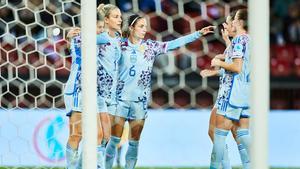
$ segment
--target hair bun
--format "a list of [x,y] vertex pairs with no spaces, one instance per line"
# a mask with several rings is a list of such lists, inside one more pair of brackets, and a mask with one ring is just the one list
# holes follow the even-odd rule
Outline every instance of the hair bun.
[[100,14],[101,15],[104,17],[105,15],[104,8],[105,4],[101,3],[97,8],[97,10]]

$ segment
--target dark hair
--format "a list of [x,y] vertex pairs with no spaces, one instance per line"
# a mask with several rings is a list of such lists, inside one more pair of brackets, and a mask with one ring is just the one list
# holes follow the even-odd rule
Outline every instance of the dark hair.
[[232,13],[231,11],[229,15],[228,16],[232,19],[230,20],[234,20],[234,18],[236,14],[237,11],[232,11]]
[[246,9],[240,9],[237,11],[238,15],[237,16],[239,20],[243,20],[244,22],[243,28],[246,30],[248,30],[248,10]]
[[133,26],[134,27],[136,25],[137,21],[144,17],[142,17],[137,14],[132,14],[134,15],[129,16],[127,22],[126,26],[128,26],[123,30],[122,35],[123,37],[128,38],[130,34],[130,32],[129,27]]

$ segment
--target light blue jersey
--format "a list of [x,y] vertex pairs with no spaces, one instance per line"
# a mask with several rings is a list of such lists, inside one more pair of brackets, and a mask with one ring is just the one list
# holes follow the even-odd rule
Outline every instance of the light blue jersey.
[[128,39],[124,39],[121,44],[122,52],[122,56],[120,60],[119,74],[119,78],[117,90],[117,100],[136,101],[141,101],[147,103],[151,92],[151,75],[154,61],[157,56],[161,54],[165,53],[170,50],[180,47],[197,39],[201,36],[199,32],[196,32],[168,42],[162,42],[150,40],[143,40],[138,44],[132,44]]
[[[220,68],[219,71],[219,85],[218,96],[219,96],[220,90],[222,89],[224,74],[225,76],[225,70],[224,68]],[[231,45],[229,45],[225,50],[223,54],[224,54],[225,58],[228,57],[231,52]],[[216,101],[214,105],[215,108],[217,108],[219,100],[219,97],[218,97],[217,97]]]
[[236,108],[249,109],[249,104],[250,74],[249,41],[250,39],[248,35],[241,35],[236,37],[232,40],[231,49],[229,55],[225,60],[226,63],[232,63],[234,58],[239,58],[243,59],[243,64],[241,73],[234,73],[226,70],[222,77],[221,86],[219,90],[218,97],[217,101],[218,109],[225,112],[229,104],[232,108]]
[[[71,39],[70,50],[72,58],[72,62],[71,67],[70,74],[64,90],[64,96],[66,108],[69,116],[72,111],[76,111],[80,112],[82,111],[81,94],[81,58],[82,60],[81,51],[81,36],[79,35],[77,36],[76,36]],[[102,34],[97,35],[97,44],[101,44],[109,42],[106,34],[102,33]]]
[[72,61],[70,73],[68,80],[65,87],[64,94],[67,95],[71,95],[75,98],[73,99],[77,99],[77,93],[81,92],[81,37],[79,36],[75,36],[77,37],[72,38],[70,46],[70,50],[72,58]]
[[98,46],[98,51],[97,62],[98,68],[97,72],[98,94],[101,97],[105,99],[105,101],[111,104],[116,104],[116,90],[118,75],[118,63],[121,56],[121,50],[120,46],[121,38],[118,36],[114,38],[109,36],[107,32],[105,32],[106,37],[108,38],[108,42],[104,44]]

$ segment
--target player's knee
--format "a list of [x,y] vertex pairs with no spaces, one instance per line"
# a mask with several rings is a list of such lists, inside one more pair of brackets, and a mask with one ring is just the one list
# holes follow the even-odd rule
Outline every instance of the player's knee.
[[97,136],[98,140],[102,140],[104,137],[103,131],[101,130],[99,130]]
[[142,130],[133,130],[131,134],[131,139],[136,141],[140,140],[140,137]]
[[81,135],[77,135],[73,134],[75,135],[70,135],[69,138],[69,142],[70,142],[77,145],[79,144],[82,138],[82,136]]
[[111,136],[111,134],[109,133],[104,133],[103,135],[103,139],[109,141],[109,140]]

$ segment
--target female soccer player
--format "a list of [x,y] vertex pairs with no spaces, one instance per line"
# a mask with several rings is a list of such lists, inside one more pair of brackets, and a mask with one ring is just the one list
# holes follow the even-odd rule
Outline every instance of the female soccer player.
[[[99,46],[97,60],[97,101],[99,116],[98,122],[100,120],[98,131],[97,163],[99,168],[104,168],[105,164],[105,147],[110,137],[111,129],[110,131],[111,126],[108,112],[110,108],[115,103],[112,90],[114,92],[116,87],[117,71],[117,63],[120,56],[120,52],[119,37],[116,36],[121,28],[121,22],[122,22],[120,9],[115,6],[109,4],[105,5],[101,4],[98,8],[99,13],[104,17],[104,24],[106,31],[97,36],[97,43]],[[66,160],[70,163],[73,161],[74,166],[78,166],[81,167],[80,162],[78,165],[78,153],[77,151],[79,143],[81,139],[81,116],[80,112],[82,112],[81,103],[80,73],[79,73],[72,77],[73,81],[69,83],[77,86],[70,89],[73,89],[72,98],[77,98],[72,102],[66,102],[66,104],[71,103],[79,108],[77,109],[73,108],[72,111],[76,111],[70,120],[70,137],[75,138],[75,142],[73,147],[67,145],[67,152],[70,152],[70,157],[66,159],[75,159],[77,160]],[[79,36],[72,39],[77,42],[75,47],[71,48],[74,54],[79,57],[73,58],[73,62],[78,62],[74,69],[80,72],[80,62],[81,58],[80,47],[80,38]],[[69,36],[73,36],[81,30],[76,28]],[[71,95],[68,91],[66,95]],[[78,127],[71,127],[76,125]],[[67,96],[65,100],[68,100]]]
[[[67,112],[67,116],[69,116],[69,136],[66,149],[66,153],[67,169],[74,169],[81,168],[79,160],[80,153],[78,153],[79,144],[81,140],[82,136],[81,131],[82,131],[81,126],[82,99],[81,98],[82,94],[81,91],[81,46],[80,48],[81,42],[81,37],[79,36],[80,28],[74,28],[69,31],[67,37],[71,43],[70,48],[72,59],[72,64],[70,73],[65,89],[64,94],[64,98]],[[97,20],[97,34],[103,33],[104,29],[104,22],[98,15]],[[103,135],[102,130],[100,123],[98,123],[99,128],[98,129],[98,139],[102,139]],[[99,40],[99,43],[106,42],[106,41]]]
[[[97,101],[101,108],[99,108],[100,112],[101,125],[103,126],[103,138],[100,145],[97,149],[98,153],[101,155],[97,162],[101,164],[101,168],[105,168],[105,148],[110,138],[111,134],[111,127],[110,118],[108,113],[114,113],[116,109],[116,90],[118,75],[118,63],[121,56],[120,39],[120,33],[122,21],[122,17],[120,9],[114,5],[108,4],[100,4],[97,9],[100,15],[104,17],[104,24],[106,31],[102,34],[106,35],[108,41],[104,44],[100,44],[98,48],[97,65],[98,63],[97,78],[98,87],[97,94]],[[99,39],[97,36],[97,41]]]
[[[236,12],[232,13],[226,18],[226,22],[224,23],[223,24],[224,29],[221,30],[222,34],[222,36],[225,42],[227,47],[223,54],[215,56],[223,61],[229,54],[229,53],[231,46],[231,42],[229,37],[234,37],[235,35],[235,31],[232,25],[232,22],[234,18],[235,14],[235,13]],[[247,165],[248,161],[248,155],[243,145],[239,143],[236,139],[236,131],[237,127],[233,125],[233,128],[231,128],[232,133],[236,141],[238,146],[241,159],[243,166]],[[224,69],[222,68],[220,69],[212,69],[214,70],[208,69],[202,70],[200,73],[203,78],[205,77],[216,76],[220,76],[220,87],[218,88],[221,88]],[[214,105],[213,109],[212,107],[209,123],[209,128],[208,133],[213,143],[214,129],[215,131],[215,129],[217,105]],[[225,169],[231,169],[230,160],[229,160],[227,144],[224,151],[224,155],[222,161],[222,167]]]
[[147,30],[147,24],[146,19],[137,15],[131,15],[128,20],[128,31],[122,34],[127,37],[121,42],[122,56],[119,65],[119,78],[117,90],[117,97],[118,101],[117,110],[114,117],[114,124],[112,128],[112,137],[108,144],[106,152],[106,169],[111,169],[112,167],[117,145],[120,141],[125,121],[128,120],[130,128],[131,138],[129,138],[129,146],[126,155],[126,160],[125,169],[132,169],[136,166],[140,136],[143,129],[145,120],[147,116],[147,111],[148,101],[151,90],[151,75],[154,61],[158,55],[162,54],[196,40],[200,38],[203,35],[213,32],[214,27],[212,26],[207,27],[188,35],[169,42],[161,42],[150,40],[143,40]]
[[[210,169],[216,169],[220,168],[223,157],[226,144],[226,138],[229,131],[235,123],[239,127],[237,131],[237,141],[241,143],[249,155],[249,144],[250,140],[249,129],[249,91],[250,81],[249,48],[249,36],[247,33],[247,9],[242,9],[237,11],[233,21],[233,27],[235,28],[236,34],[232,41],[230,54],[225,58],[225,62],[215,57],[212,61],[211,65],[223,68],[225,71],[222,80],[223,84],[219,90],[217,102],[216,123],[216,127],[214,133],[214,144],[211,159]],[[245,168],[249,168],[250,162],[248,158],[247,165],[242,166]]]

